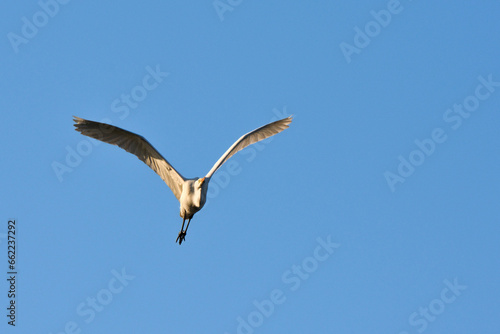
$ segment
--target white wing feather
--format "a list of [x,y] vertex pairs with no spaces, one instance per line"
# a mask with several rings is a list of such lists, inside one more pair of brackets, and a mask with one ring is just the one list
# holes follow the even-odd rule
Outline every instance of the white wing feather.
[[270,137],[281,132],[289,127],[289,125],[292,121],[292,116],[270,123],[254,130],[244,135],[237,140],[220,158],[214,165],[205,177],[210,179],[213,174],[232,156],[239,151],[250,145]]
[[87,120],[78,117],[74,117],[76,130],[85,135],[110,144],[116,145],[125,150],[135,155],[158,174],[170,188],[179,201],[182,190],[182,185],[185,180],[183,176],[178,172],[174,168],[144,137],[111,125]]

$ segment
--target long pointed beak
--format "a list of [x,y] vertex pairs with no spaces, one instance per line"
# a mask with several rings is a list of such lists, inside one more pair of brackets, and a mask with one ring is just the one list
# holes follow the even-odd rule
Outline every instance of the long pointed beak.
[[204,183],[205,179],[205,177],[204,177],[200,179],[200,185]]

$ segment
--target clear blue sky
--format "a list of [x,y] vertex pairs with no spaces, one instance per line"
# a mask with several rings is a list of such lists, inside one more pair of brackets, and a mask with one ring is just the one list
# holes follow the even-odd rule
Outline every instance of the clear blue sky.
[[[2,150],[0,256],[2,274],[7,272],[6,235],[8,217],[18,219],[16,328],[7,325],[7,280],[0,284],[1,333],[453,333],[499,333],[500,215],[499,204],[500,104],[499,2],[427,1],[227,1],[198,1],[100,2],[35,0],[3,3],[0,13],[1,44],[0,111]],[[162,180],[137,158],[116,147],[91,141],[74,130],[72,116],[108,122],[145,136],[185,177],[203,176],[226,149],[242,134],[288,113],[296,115],[290,128],[266,143],[233,156],[231,170],[223,167],[211,183],[209,203],[194,217],[183,245],[174,243],[181,225],[178,202]]]

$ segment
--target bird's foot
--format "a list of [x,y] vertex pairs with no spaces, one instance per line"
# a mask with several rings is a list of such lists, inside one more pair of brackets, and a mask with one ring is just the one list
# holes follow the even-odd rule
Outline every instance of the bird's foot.
[[186,233],[186,232],[181,230],[179,233],[177,238],[176,241],[177,242],[178,242],[180,246],[181,244],[185,239]]

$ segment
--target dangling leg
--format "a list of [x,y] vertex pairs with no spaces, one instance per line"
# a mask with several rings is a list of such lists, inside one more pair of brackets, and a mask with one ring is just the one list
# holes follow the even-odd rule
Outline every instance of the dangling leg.
[[[185,240],[186,233],[187,235],[187,230],[188,228],[192,217],[190,218],[189,218],[187,226],[185,230],[181,230],[181,232],[180,232],[178,237],[179,243],[180,246],[182,242],[183,241]],[[184,226],[184,222],[183,224],[182,228]]]
[[187,226],[185,231],[183,232],[185,232],[184,235],[188,234],[187,233],[188,228],[191,220],[192,218],[193,217],[189,218]]
[[[176,240],[176,242],[179,242],[179,246],[181,244],[185,237],[184,227],[185,221],[187,219],[183,218],[183,222],[182,224],[181,231],[180,231]],[[188,224],[189,226],[189,221]]]

